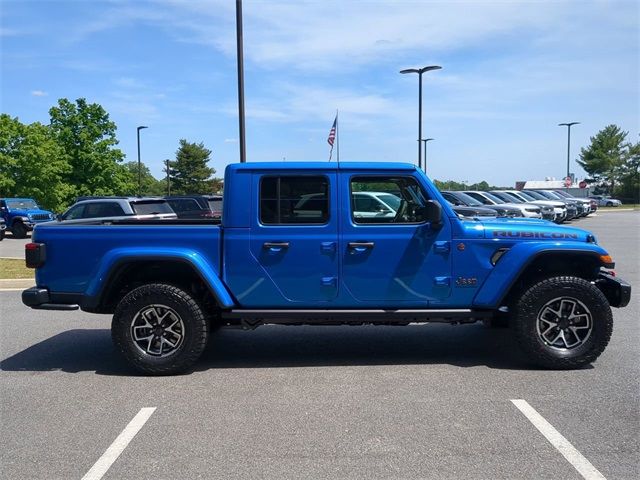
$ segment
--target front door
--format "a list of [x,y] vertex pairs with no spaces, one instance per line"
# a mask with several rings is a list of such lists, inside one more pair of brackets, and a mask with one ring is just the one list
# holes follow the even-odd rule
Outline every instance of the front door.
[[321,305],[334,299],[338,292],[338,227],[336,173],[293,175],[289,172],[285,175],[262,175],[258,180],[259,211],[251,231],[251,252],[265,274],[264,278],[270,285],[275,294],[269,299],[269,307],[304,305]]
[[450,224],[445,220],[438,229],[422,221],[418,211],[430,197],[420,183],[420,178],[405,171],[397,175],[390,174],[373,176],[341,173],[341,192],[343,217],[341,249],[342,261],[342,279],[346,292],[359,301],[371,307],[423,307],[445,303],[451,292]]

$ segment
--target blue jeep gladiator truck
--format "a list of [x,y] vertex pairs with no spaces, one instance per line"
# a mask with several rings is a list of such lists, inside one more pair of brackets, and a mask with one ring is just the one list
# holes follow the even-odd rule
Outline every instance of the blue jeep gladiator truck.
[[593,362],[606,348],[612,332],[611,307],[624,307],[630,300],[630,286],[613,274],[613,260],[589,232],[535,219],[459,219],[426,175],[409,163],[308,163],[244,163],[226,167],[222,223],[195,220],[123,221],[108,225],[50,223],[37,226],[26,250],[27,265],[36,269],[36,286],[22,292],[23,303],[35,309],[72,310],[113,314],[112,338],[117,349],[133,367],[147,374],[175,374],[189,369],[204,351],[210,332],[219,327],[254,328],[263,324],[299,325],[448,323],[457,324],[506,319],[530,361],[547,368],[573,369]]
[[5,220],[6,226],[12,233],[15,238],[26,238],[29,231],[32,231],[36,224],[51,221],[55,218],[53,213],[49,211],[41,209],[33,199],[27,198],[0,198],[0,216]]

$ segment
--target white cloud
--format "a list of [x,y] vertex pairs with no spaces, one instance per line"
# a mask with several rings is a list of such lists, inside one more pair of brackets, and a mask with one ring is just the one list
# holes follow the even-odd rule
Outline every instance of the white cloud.
[[32,96],[41,97],[47,96],[48,94],[47,92],[40,90],[34,90],[30,92]]
[[224,141],[224,143],[237,143],[238,141],[238,139],[236,138],[225,138]]

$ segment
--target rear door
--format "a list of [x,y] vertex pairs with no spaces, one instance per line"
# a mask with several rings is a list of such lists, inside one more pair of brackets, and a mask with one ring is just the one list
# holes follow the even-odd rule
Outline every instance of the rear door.
[[322,304],[330,301],[336,297],[338,292],[338,259],[337,252],[338,230],[336,180],[336,173],[306,173],[298,175],[285,172],[281,175],[255,174],[258,191],[258,211],[251,229],[251,252],[265,275],[263,279],[273,285],[281,298],[274,296],[270,299],[270,306],[288,306],[296,303],[306,306]]

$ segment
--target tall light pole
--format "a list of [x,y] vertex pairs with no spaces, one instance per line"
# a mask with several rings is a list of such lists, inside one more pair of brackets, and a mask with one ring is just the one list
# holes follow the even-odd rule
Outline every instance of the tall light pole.
[[424,170],[426,174],[427,162],[427,142],[432,141],[435,139],[433,138],[429,138],[420,140],[424,145]]
[[242,0],[236,0],[236,25],[237,47],[238,102],[239,118],[239,136],[240,162],[245,164],[246,160],[245,127],[244,91],[243,47],[243,31],[242,8]]
[[167,191],[167,196],[170,196],[170,160],[166,158],[165,163],[166,167],[166,171]]
[[570,177],[570,140],[571,136],[570,134],[571,130],[571,126],[576,125],[581,123],[579,122],[570,122],[568,123],[561,123],[557,125],[560,126],[566,126],[568,134],[567,141],[567,177]]
[[138,195],[140,198],[141,194],[141,167],[140,146],[140,130],[148,128],[147,126],[138,126],[137,129],[137,139],[138,173]]
[[418,167],[422,170],[422,151],[421,147],[420,142],[422,138],[422,75],[426,72],[433,70],[437,70],[443,68],[440,66],[435,66],[435,65],[416,69],[416,68],[405,69],[400,71],[401,74],[417,73],[419,77],[419,88],[418,111]]

